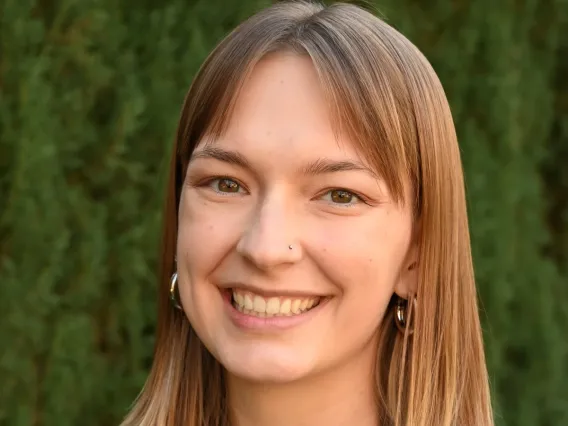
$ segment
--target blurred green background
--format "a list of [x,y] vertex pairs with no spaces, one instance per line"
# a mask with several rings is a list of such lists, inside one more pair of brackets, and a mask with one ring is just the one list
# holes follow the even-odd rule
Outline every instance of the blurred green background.
[[[0,0],[0,425],[23,426],[117,425],[143,384],[151,362],[156,304],[156,269],[166,168],[181,103],[196,70],[215,43],[250,13],[270,2],[257,0]],[[568,426],[568,4],[566,0],[381,0],[368,3],[417,45],[431,61],[447,90],[457,127],[465,167],[474,254],[497,424],[515,426]]]

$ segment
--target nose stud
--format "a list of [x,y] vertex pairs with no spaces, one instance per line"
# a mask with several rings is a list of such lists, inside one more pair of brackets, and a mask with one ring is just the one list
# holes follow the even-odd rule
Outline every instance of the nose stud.
[[293,245],[291,244],[288,246],[289,250],[292,250],[293,249]]

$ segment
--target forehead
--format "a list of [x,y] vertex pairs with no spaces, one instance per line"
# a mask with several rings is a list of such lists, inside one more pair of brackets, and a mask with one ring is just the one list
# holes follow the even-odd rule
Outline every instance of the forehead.
[[235,114],[242,115],[249,113],[258,114],[264,112],[269,113],[275,110],[286,115],[286,118],[300,117],[309,112],[308,118],[326,121],[328,113],[327,103],[315,68],[308,57],[290,53],[277,53],[265,57],[256,64],[247,78],[237,99]]
[[328,101],[319,79],[317,72],[309,57],[291,53],[278,53],[265,57],[253,69],[240,91],[226,129],[218,143],[225,145],[229,144],[232,149],[252,151],[259,153],[267,151],[272,155],[278,155],[281,159],[289,157],[338,156],[362,160],[355,150],[348,136],[338,132],[333,123]]

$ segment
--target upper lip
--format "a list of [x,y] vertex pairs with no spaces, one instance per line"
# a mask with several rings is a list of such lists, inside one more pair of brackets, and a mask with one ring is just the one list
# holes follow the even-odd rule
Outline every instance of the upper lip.
[[279,297],[286,296],[292,298],[296,297],[297,298],[325,297],[325,295],[319,292],[308,291],[304,290],[271,289],[269,290],[260,288],[253,285],[242,283],[233,282],[221,287],[226,290],[233,289],[238,289],[246,291],[263,296],[268,297]]

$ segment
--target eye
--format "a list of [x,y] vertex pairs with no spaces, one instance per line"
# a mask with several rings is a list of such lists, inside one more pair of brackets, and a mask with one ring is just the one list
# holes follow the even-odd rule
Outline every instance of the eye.
[[241,185],[236,181],[229,178],[217,178],[208,182],[208,186],[217,192],[222,193],[238,193],[242,191]]
[[342,189],[334,189],[329,191],[323,196],[324,200],[328,201],[334,204],[350,205],[361,201],[360,197],[352,192]]

